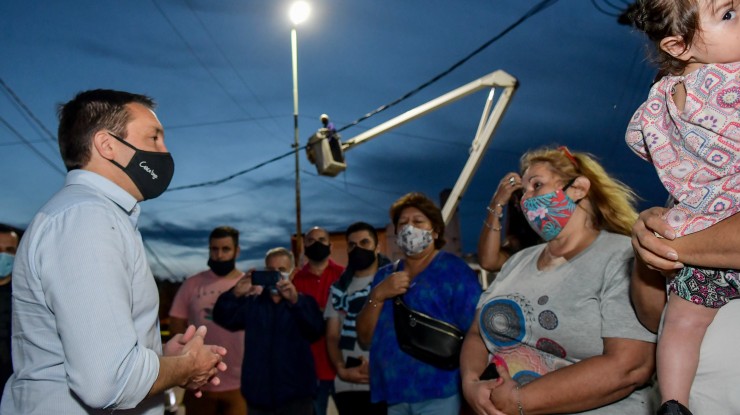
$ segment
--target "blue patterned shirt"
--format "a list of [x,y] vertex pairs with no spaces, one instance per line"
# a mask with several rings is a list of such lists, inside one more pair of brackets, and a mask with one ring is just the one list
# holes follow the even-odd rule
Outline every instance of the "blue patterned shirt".
[[[459,370],[446,371],[422,362],[403,352],[398,346],[394,325],[392,299],[386,300],[376,325],[370,350],[371,392],[373,402],[385,401],[390,405],[401,403],[415,403],[433,399],[450,397],[460,392],[460,379]],[[411,287],[404,296],[404,300],[409,307],[415,310],[452,324],[467,333],[475,314],[476,305],[482,290],[475,273],[465,262],[451,253],[440,251],[428,266],[412,280]],[[380,269],[374,278],[373,287],[393,272],[393,263]],[[398,270],[403,270],[403,263],[399,263]]]

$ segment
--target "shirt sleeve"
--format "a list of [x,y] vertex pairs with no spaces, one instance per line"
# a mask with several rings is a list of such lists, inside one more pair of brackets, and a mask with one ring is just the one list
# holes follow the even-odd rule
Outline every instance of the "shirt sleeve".
[[44,237],[39,240],[35,263],[47,305],[54,316],[57,332],[63,349],[64,363],[69,388],[86,404],[93,408],[122,409],[133,408],[146,397],[158,375],[159,368],[158,351],[145,348],[139,342],[132,313],[132,304],[136,299],[137,287],[132,285],[135,256],[133,244],[136,238],[126,238],[127,233],[134,233],[130,223],[123,222],[110,210],[110,206],[81,204],[50,220]]
[[645,110],[645,104],[643,104],[635,113],[629,122],[625,137],[625,140],[630,149],[637,155],[644,160],[649,160],[649,154],[645,144],[645,139],[643,129],[642,115]]
[[656,335],[644,328],[637,318],[629,297],[629,288],[630,274],[634,257],[631,247],[620,255],[616,255],[608,262],[605,271],[604,283],[602,287],[600,308],[602,320],[602,338],[622,338],[640,340],[650,342],[656,342]]
[[250,306],[256,299],[248,297],[241,297],[237,298],[233,293],[233,289],[220,294],[213,308],[213,318],[214,322],[228,330],[232,331],[243,330],[246,326],[247,316]]
[[323,315],[326,320],[333,318],[338,318],[338,313],[334,307],[333,304],[331,290],[325,306]]

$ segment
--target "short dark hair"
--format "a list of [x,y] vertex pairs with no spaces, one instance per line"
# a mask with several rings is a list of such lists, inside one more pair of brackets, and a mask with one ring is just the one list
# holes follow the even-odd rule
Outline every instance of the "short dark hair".
[[231,237],[234,242],[235,247],[239,246],[239,231],[232,227],[228,226],[220,226],[212,230],[210,234],[209,239],[209,243],[214,239],[229,237]]
[[432,200],[422,193],[416,192],[412,192],[403,196],[393,203],[390,209],[390,217],[397,233],[397,227],[398,221],[403,210],[409,207],[413,207],[418,209],[429,219],[432,224],[433,231],[437,233],[438,237],[435,241],[435,248],[439,249],[443,247],[446,242],[444,238],[445,224],[440,210]]
[[365,222],[360,221],[352,224],[348,227],[345,233],[345,238],[348,239],[351,234],[361,231],[367,231],[371,235],[376,247],[378,244],[378,237],[376,229],[371,225]]
[[156,107],[154,101],[147,96],[120,91],[100,89],[79,92],[72,100],[59,106],[58,111],[59,122],[58,139],[61,156],[68,171],[82,168],[90,161],[92,137],[100,130],[109,130],[123,138],[127,136],[126,126],[130,118],[126,105],[133,103],[138,103],[152,110]]

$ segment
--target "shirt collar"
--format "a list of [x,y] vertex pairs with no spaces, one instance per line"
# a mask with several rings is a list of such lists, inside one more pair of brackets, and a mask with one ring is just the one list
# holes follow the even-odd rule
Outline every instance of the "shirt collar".
[[140,209],[137,200],[130,194],[122,188],[110,180],[103,176],[89,170],[75,169],[67,173],[65,182],[65,186],[74,185],[82,185],[91,187],[116,204],[129,215],[131,221],[136,226],[140,213]]

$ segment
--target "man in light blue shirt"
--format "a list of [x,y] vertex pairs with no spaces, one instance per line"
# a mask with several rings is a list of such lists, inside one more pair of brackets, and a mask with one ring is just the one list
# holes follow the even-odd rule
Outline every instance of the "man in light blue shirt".
[[69,172],[64,186],[37,214],[29,226],[16,255],[13,272],[12,348],[14,372],[4,389],[0,415],[33,414],[158,414],[163,414],[163,390],[177,385],[196,390],[207,382],[218,383],[217,372],[226,369],[220,359],[225,353],[224,348],[202,344],[206,328],[191,328],[162,347],[158,319],[158,292],[147,261],[137,223],[140,212],[138,202],[158,196],[167,188],[174,172],[174,163],[164,144],[163,129],[153,110],[155,103],[148,97],[118,91],[96,90],[81,93],[60,108],[59,144],[62,157]]

